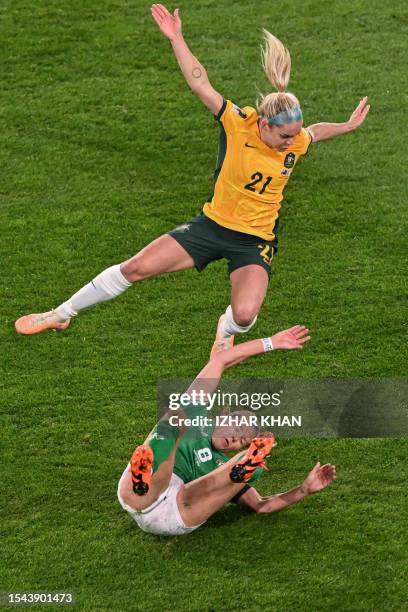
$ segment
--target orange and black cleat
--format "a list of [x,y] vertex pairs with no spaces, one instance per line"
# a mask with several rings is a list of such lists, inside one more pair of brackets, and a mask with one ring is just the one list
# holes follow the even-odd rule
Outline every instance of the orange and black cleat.
[[152,475],[152,469],[154,457],[153,452],[149,446],[144,444],[137,447],[133,453],[130,463],[130,469],[132,480],[134,493],[141,496],[147,494],[149,490],[149,487]]
[[258,467],[268,470],[264,460],[269,454],[276,443],[275,437],[272,435],[269,437],[260,437],[254,438],[249,448],[244,457],[236,464],[232,467],[230,474],[230,479],[237,484],[249,480]]

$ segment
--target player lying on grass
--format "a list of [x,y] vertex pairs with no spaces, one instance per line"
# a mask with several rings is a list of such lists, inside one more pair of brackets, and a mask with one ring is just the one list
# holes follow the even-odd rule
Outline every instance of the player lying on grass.
[[[197,528],[227,503],[236,502],[258,513],[271,513],[281,510],[326,487],[335,479],[335,466],[328,464],[321,466],[318,462],[302,483],[290,491],[267,497],[260,496],[252,485],[266,467],[264,461],[275,444],[274,436],[269,433],[260,434],[256,426],[234,424],[224,427],[220,426],[199,428],[193,432],[184,427],[181,412],[168,411],[148,437],[143,445],[137,447],[119,482],[118,497],[123,508],[130,513],[142,530],[159,535],[180,535],[189,533]],[[296,326],[268,338],[246,342],[217,354],[203,369],[187,391],[211,393],[216,390],[224,370],[250,357],[272,349],[300,349],[309,339],[306,327]],[[192,405],[184,411],[190,415],[193,410],[206,412],[206,408]],[[230,460],[225,452],[237,451],[249,446],[247,452],[239,452]],[[177,424],[171,423],[170,416],[176,416]],[[245,413],[233,413],[235,417]]]
[[86,308],[118,296],[134,283],[165,273],[176,272],[194,267],[201,271],[212,261],[223,258],[227,259],[231,288],[230,305],[220,320],[214,352],[232,345],[234,334],[246,332],[253,326],[266,294],[271,270],[272,258],[277,249],[279,212],[285,187],[299,158],[307,152],[310,143],[325,140],[353,131],[363,123],[369,110],[365,96],[347,121],[342,123],[320,123],[304,128],[302,112],[297,97],[287,91],[290,75],[291,61],[289,53],[278,39],[266,31],[263,64],[267,77],[277,91],[262,97],[256,109],[249,106],[241,109],[223,96],[212,87],[204,68],[191,52],[183,38],[181,20],[177,9],[172,16],[162,4],[154,4],[151,9],[153,18],[164,36],[169,39],[183,75],[192,90],[215,117],[220,126],[220,145],[212,195],[204,205],[202,214],[154,241],[128,260],[108,268],[53,311],[21,317],[16,323],[17,332],[24,334],[34,334],[50,328],[65,329],[69,324],[70,319]]

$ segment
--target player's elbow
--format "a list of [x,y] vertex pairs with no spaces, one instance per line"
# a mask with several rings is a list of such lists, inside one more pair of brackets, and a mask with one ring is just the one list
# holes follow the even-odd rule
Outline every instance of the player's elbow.
[[287,506],[279,499],[279,495],[275,496],[264,498],[260,501],[257,511],[257,514],[262,514],[266,513],[269,514],[273,513],[278,512],[285,508]]
[[244,508],[251,511],[255,512],[257,514],[262,512],[262,509],[264,498],[259,495],[258,492],[252,488],[239,498],[239,504]]
[[259,514],[264,514],[273,512],[274,510],[269,509],[266,504],[265,504],[263,499],[253,503],[247,504],[246,507],[254,512],[254,513]]
[[270,513],[271,511],[272,510],[268,510],[263,503],[264,502],[260,502],[257,506],[255,510],[256,514],[259,514]]

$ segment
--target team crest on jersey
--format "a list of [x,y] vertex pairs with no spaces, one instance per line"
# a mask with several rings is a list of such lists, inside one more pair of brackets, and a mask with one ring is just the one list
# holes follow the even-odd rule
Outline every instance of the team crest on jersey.
[[289,170],[283,170],[282,172],[281,170],[281,175],[286,176],[290,174]]
[[225,461],[222,459],[217,459],[215,462],[217,466],[220,466],[225,464]]
[[294,166],[295,160],[295,154],[291,152],[292,153],[288,153],[285,158],[284,163],[285,168],[291,168]]
[[247,118],[247,114],[240,108],[236,105],[234,103],[232,111],[233,110],[236,114],[238,114],[242,119],[246,119]]
[[183,224],[175,228],[173,231],[177,232],[184,233],[188,231],[189,231],[191,224],[185,223],[187,224]]

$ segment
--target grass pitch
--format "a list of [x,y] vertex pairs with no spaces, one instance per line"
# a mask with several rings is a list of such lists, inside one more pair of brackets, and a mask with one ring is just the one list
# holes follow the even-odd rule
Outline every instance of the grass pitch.
[[[218,317],[228,302],[229,289],[225,263],[213,264],[205,273],[187,272],[140,284],[115,301],[82,314],[65,333],[17,338],[12,324],[19,315],[56,306],[108,265],[124,260],[154,238],[196,214],[210,191],[219,131],[210,115],[184,84],[168,44],[151,21],[148,3],[111,0],[80,2],[3,0],[0,9],[2,58],[0,65],[1,178],[2,338],[2,554],[0,591],[75,591],[77,607],[84,610],[328,610],[403,610],[406,602],[406,472],[408,446],[405,440],[281,440],[260,488],[266,495],[298,484],[316,459],[337,463],[338,480],[332,488],[279,515],[255,517],[229,506],[188,538],[157,538],[140,532],[115,501],[116,482],[131,451],[155,423],[155,388],[158,377],[193,377],[205,363]],[[400,0],[387,5],[377,0],[285,2],[206,0],[180,4],[185,36],[218,90],[241,105],[253,104],[258,89],[269,91],[259,60],[260,27],[265,26],[289,45],[293,66],[291,88],[302,102],[306,125],[320,121],[344,121],[365,93],[373,105],[365,126],[351,135],[313,146],[288,186],[281,218],[280,250],[267,299],[251,337],[261,337],[298,322],[310,325],[314,341],[302,352],[265,355],[231,370],[227,376],[330,377],[400,377],[406,375],[406,237],[407,233],[404,120],[403,109],[407,89],[406,54],[407,8]]]

